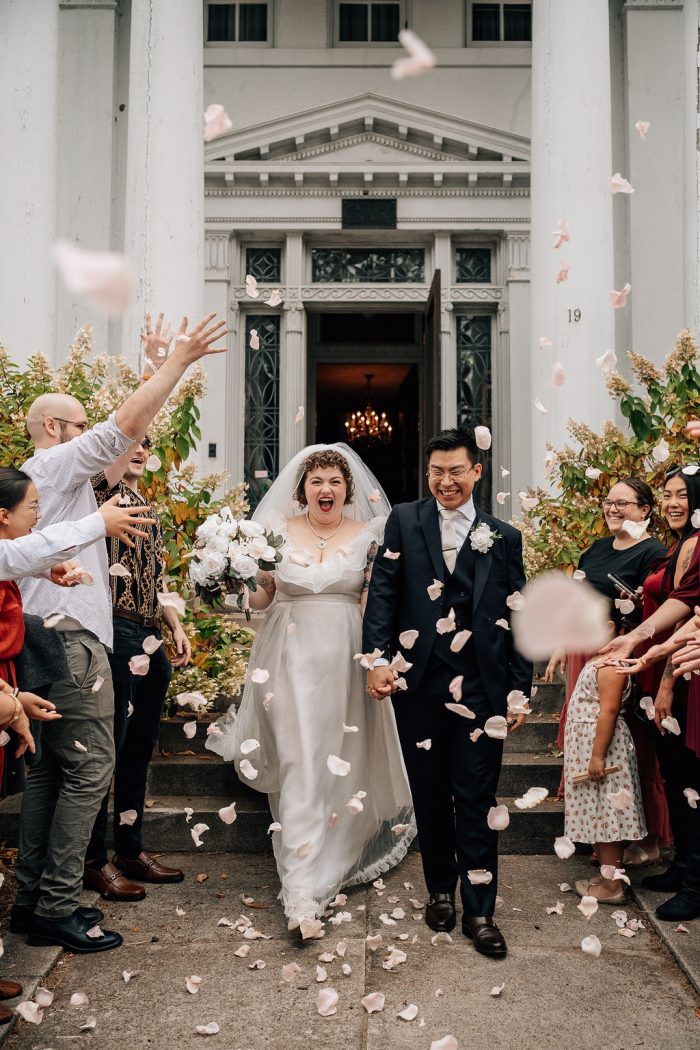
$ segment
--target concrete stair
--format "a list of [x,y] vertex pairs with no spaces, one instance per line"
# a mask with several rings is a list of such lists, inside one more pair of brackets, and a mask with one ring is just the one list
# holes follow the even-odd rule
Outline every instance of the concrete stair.
[[[198,852],[218,852],[261,853],[271,849],[270,836],[266,833],[271,819],[266,797],[239,780],[232,764],[225,763],[204,748],[207,726],[216,720],[216,712],[198,720],[196,737],[188,740],[182,726],[194,716],[189,715],[162,720],[158,750],[150,766],[144,825],[144,840],[151,851],[194,851],[190,830],[194,823],[206,823],[210,829],[203,837],[203,845]],[[500,851],[511,854],[551,853],[554,837],[563,834],[563,808],[556,795],[561,774],[562,758],[556,754],[555,743],[563,691],[562,685],[539,685],[533,703],[534,713],[525,726],[507,739],[498,798],[510,808],[511,824],[500,836]],[[14,796],[0,802],[0,843],[11,846],[17,845],[20,797]],[[535,809],[522,811],[513,802],[532,786],[548,788],[549,797]],[[218,817],[218,810],[234,801],[237,805],[237,820],[231,825],[224,824]],[[195,810],[191,822],[187,824],[183,811],[186,806]]]

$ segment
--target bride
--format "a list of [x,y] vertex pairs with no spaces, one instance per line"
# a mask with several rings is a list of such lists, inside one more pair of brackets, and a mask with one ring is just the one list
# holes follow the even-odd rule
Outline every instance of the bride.
[[375,479],[356,454],[344,444],[309,446],[290,461],[260,503],[252,519],[286,536],[283,559],[274,573],[258,572],[258,590],[249,596],[252,609],[271,608],[258,632],[250,656],[249,673],[238,712],[233,706],[219,725],[223,735],[209,738],[206,746],[234,763],[242,781],[268,794],[273,821],[272,841],[282,888],[280,894],[291,930],[299,928],[303,938],[322,936],[324,910],[342,887],[373,880],[403,859],[416,832],[410,794],[391,705],[369,700],[364,691],[364,672],[355,656],[361,652],[361,621],[369,580],[389,506]]

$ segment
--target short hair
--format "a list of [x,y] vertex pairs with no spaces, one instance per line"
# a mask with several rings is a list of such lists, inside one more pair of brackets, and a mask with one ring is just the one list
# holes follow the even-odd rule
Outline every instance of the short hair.
[[428,462],[433,452],[440,451],[451,451],[461,448],[465,449],[472,464],[475,465],[482,462],[481,454],[472,430],[460,427],[443,430],[429,440],[425,448],[425,457]]
[[293,497],[302,507],[307,505],[304,487],[308,474],[316,469],[335,468],[341,473],[345,481],[347,490],[345,504],[351,503],[354,496],[354,486],[352,474],[349,464],[342,454],[333,449],[327,449],[314,452],[308,455],[302,463],[302,472]]
[[28,474],[14,467],[0,467],[0,508],[10,511],[20,504],[26,494],[28,487],[32,480]]

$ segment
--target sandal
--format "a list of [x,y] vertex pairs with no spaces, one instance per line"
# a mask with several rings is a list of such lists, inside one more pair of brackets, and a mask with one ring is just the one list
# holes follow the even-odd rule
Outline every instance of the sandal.
[[661,865],[663,862],[660,852],[654,857],[650,857],[644,848],[638,843],[633,843],[626,847],[623,856],[623,864],[625,869],[631,868],[634,869],[645,867],[655,867]]

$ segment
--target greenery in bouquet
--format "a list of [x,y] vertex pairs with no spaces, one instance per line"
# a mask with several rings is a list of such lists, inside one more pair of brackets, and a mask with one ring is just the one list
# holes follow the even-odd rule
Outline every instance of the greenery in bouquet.
[[[142,490],[156,510],[163,531],[169,587],[186,599],[191,596],[187,581],[187,559],[195,543],[197,528],[211,512],[226,508],[239,519],[247,513],[246,486],[240,483],[216,500],[213,494],[225,482],[226,474],[220,473],[197,478],[194,466],[184,463],[202,435],[198,427],[200,412],[197,402],[205,392],[206,374],[200,365],[191,368],[148,428],[153,452],[160,461],[159,469],[146,473]],[[87,326],[79,331],[64,363],[54,370],[41,352],[34,353],[24,370],[13,362],[7,350],[0,345],[0,443],[5,464],[19,465],[34,452],[26,430],[26,415],[29,405],[40,394],[54,391],[70,393],[80,399],[92,424],[108,417],[142,381],[142,377],[123,357],[92,353],[91,327]],[[175,669],[168,694],[169,707],[180,692],[200,692],[211,701],[219,694],[236,695],[245,679],[247,656],[254,634],[232,622],[230,617],[195,608],[191,601],[186,607],[184,625],[193,646],[193,662],[188,668]]]
[[[669,354],[663,368],[659,369],[641,355],[631,352],[628,357],[635,387],[614,369],[606,372],[607,388],[628,424],[624,431],[612,422],[606,422],[598,434],[584,423],[569,421],[569,432],[576,443],[557,450],[548,445],[545,462],[553,492],[539,488],[530,490],[527,495],[537,499],[536,505],[524,511],[522,520],[513,521],[523,532],[525,563],[530,578],[549,569],[560,569],[571,572],[584,549],[607,534],[601,503],[610,486],[627,476],[638,476],[647,481],[657,496],[661,491],[665,472],[672,466],[700,462],[700,452],[696,442],[683,431],[687,420],[700,417],[700,373],[698,369],[698,347],[691,333],[685,329],[677,336],[674,350]],[[669,539],[657,514],[652,521],[652,531],[663,540]]]
[[283,536],[267,531],[258,522],[236,519],[230,507],[226,506],[209,515],[197,529],[193,555],[189,567],[189,577],[199,598],[214,608],[239,607],[249,620],[248,591],[257,591],[257,571],[273,571],[282,558]]

